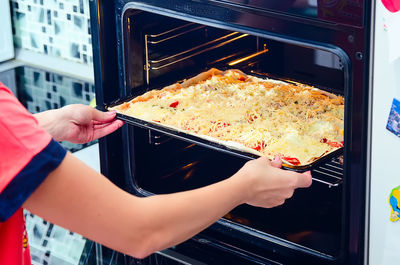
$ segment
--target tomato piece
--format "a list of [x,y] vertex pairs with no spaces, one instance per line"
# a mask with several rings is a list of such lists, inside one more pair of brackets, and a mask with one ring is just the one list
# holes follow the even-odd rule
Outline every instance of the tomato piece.
[[171,107],[176,108],[178,106],[179,102],[180,101],[176,101],[172,103],[168,106]]
[[247,119],[251,122],[252,122],[259,117],[256,115],[252,115]]
[[338,148],[343,147],[343,142],[336,142],[328,141],[327,144],[333,147]]
[[253,147],[251,148],[257,150],[255,151],[260,151],[261,149],[261,145],[259,144],[255,147]]
[[291,164],[296,166],[301,164],[299,160],[297,158],[289,157],[281,157],[281,159],[282,159],[290,163],[291,163]]
[[259,151],[267,146],[266,145],[266,144],[264,140],[260,142],[259,142],[253,147],[251,148],[256,150]]
[[246,77],[242,76],[241,75],[238,79],[241,81],[245,81],[246,79]]
[[230,123],[222,122],[224,123],[218,122],[217,125],[219,127],[226,127],[232,125]]

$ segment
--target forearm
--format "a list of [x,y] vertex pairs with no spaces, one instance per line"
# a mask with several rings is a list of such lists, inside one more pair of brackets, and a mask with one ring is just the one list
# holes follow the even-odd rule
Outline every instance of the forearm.
[[115,186],[104,177],[88,167],[69,153],[62,163],[27,200],[24,206],[33,212],[44,218],[112,248],[137,257],[143,257],[153,252],[170,246],[189,238],[217,220],[224,214],[241,202],[238,180],[234,178],[197,190],[167,195],[163,195],[146,198],[137,198],[121,190]]
[[191,237],[204,229],[216,221],[229,211],[238,205],[244,202],[241,194],[243,194],[240,189],[244,186],[240,179],[231,178],[206,187],[190,191],[166,195],[161,195],[150,197],[143,199],[143,218],[151,217],[152,225],[147,228],[152,229],[156,228],[157,233],[146,233],[155,237],[150,242],[153,251],[160,250],[181,242]]

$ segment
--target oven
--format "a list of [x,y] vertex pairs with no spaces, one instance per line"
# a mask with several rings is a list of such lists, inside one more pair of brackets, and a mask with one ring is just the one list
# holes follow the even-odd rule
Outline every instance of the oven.
[[[361,264],[365,262],[366,226],[366,182],[368,107],[368,88],[370,55],[370,21],[371,3],[366,1],[314,1],[198,0],[100,1],[91,1],[92,24],[97,106],[102,109],[115,103],[191,77],[212,67],[220,69],[239,69],[248,74],[308,84],[345,97],[344,152],[312,168],[313,184],[310,188],[297,190],[292,198],[283,205],[272,209],[263,209],[245,205],[237,207],[207,229],[185,242],[158,254],[184,264]],[[228,149],[218,147],[145,124],[127,123],[120,131],[99,140],[101,172],[122,189],[138,196],[176,192],[201,187],[229,177],[251,158]]]

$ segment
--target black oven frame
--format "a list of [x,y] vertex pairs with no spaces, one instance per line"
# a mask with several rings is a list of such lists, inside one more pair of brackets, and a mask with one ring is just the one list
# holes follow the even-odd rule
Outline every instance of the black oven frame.
[[[267,35],[271,38],[282,38],[292,41],[306,40],[309,44],[316,43],[326,43],[326,47],[339,47],[348,58],[349,62],[349,88],[346,96],[348,107],[346,120],[345,143],[345,165],[344,172],[347,177],[344,181],[345,212],[344,217],[345,231],[343,256],[336,260],[326,260],[327,263],[348,264],[361,264],[365,262],[366,252],[366,215],[367,159],[368,89],[370,58],[370,20],[365,18],[371,17],[372,2],[363,1],[363,11],[364,17],[363,26],[355,26],[333,23],[294,16],[271,10],[261,10],[219,1],[133,1],[125,0],[115,1],[99,0],[90,2],[92,21],[94,63],[96,90],[96,101],[100,109],[113,102],[124,97],[124,82],[125,78],[123,43],[122,37],[123,33],[122,20],[126,5],[130,2],[143,8],[150,7],[157,12],[167,11],[191,19],[208,18],[202,21],[212,21],[212,25],[217,22],[221,27],[243,31],[249,30],[253,34]],[[117,185],[130,192],[135,192],[127,183],[123,176],[130,170],[130,164],[119,156],[121,149],[125,148],[129,137],[127,130],[121,130],[99,141],[100,147],[101,171]],[[245,22],[230,21],[228,17],[216,17],[212,18],[213,14],[206,13],[210,7],[228,9],[232,12],[245,12],[260,18],[264,21],[247,26]],[[283,255],[296,257],[299,253],[287,247],[279,248],[270,242],[269,246],[273,252],[281,253],[283,248]],[[193,241],[204,242],[206,237],[195,237]],[[310,258],[310,262],[321,262],[321,260]],[[225,242],[221,242],[220,246],[224,246]]]

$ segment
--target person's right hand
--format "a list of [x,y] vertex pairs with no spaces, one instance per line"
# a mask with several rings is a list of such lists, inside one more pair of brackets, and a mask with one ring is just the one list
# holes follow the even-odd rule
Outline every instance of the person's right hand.
[[284,203],[286,199],[291,198],[296,188],[302,188],[309,187],[312,183],[311,173],[308,171],[304,173],[299,173],[292,171],[280,169],[282,163],[280,159],[276,158],[272,161],[265,157],[261,157],[259,158],[248,162],[232,177],[236,178],[243,183],[243,188],[244,195],[243,202],[253,206],[268,208],[278,206]]

